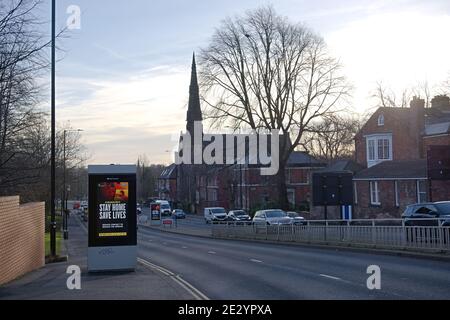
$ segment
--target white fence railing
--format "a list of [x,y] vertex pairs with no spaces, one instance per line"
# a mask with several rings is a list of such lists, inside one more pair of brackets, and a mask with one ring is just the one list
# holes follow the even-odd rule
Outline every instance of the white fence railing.
[[349,221],[335,220],[331,221],[315,220],[306,221],[301,225],[288,224],[273,225],[229,222],[212,224],[212,236],[219,238],[228,238],[307,243],[342,245],[349,246],[367,246],[379,248],[400,249],[411,249],[423,251],[450,251],[450,226],[442,226],[442,220],[436,219],[421,219],[412,225],[407,225],[415,221],[410,220],[406,223],[401,219],[383,219],[381,220],[355,220]]

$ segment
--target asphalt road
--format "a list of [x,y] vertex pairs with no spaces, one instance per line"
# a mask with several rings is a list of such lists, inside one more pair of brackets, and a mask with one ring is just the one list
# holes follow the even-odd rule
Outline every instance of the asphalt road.
[[[165,232],[143,227],[139,227],[138,238],[139,256],[151,262],[178,274],[210,299],[450,299],[450,262],[340,250],[289,245],[203,238]],[[369,265],[378,265],[381,270],[381,290],[368,290],[366,283],[369,276],[366,272]]]

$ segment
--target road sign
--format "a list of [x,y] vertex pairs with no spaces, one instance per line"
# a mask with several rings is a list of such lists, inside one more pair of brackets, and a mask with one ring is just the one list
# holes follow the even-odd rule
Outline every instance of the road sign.
[[135,269],[137,258],[137,246],[136,231],[137,227],[136,206],[136,167],[132,165],[97,165],[88,167],[89,181],[89,214],[88,271],[121,270]]

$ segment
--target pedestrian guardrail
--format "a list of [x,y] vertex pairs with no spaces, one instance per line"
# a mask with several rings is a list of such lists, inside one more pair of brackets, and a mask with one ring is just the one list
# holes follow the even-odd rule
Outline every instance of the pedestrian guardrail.
[[410,219],[406,222],[402,219],[382,219],[370,220],[363,219],[350,221],[336,220],[306,220],[299,224],[281,224],[269,225],[262,223],[224,222],[212,223],[212,237],[241,239],[264,240],[290,242],[352,246],[361,246],[377,248],[400,249],[410,249],[422,251],[450,251],[450,227],[445,225],[443,219]]

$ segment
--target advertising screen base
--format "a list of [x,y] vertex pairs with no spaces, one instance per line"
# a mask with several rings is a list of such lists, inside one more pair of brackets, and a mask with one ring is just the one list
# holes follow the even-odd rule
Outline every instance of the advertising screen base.
[[136,269],[137,259],[137,222],[136,199],[136,165],[131,165],[88,165],[89,185],[88,226],[89,233],[88,246],[88,272],[112,271],[128,271]]
[[130,271],[134,270],[136,266],[137,256],[137,246],[119,246],[113,247],[109,246],[107,247],[92,247],[88,248],[88,268],[89,272],[112,271]]

